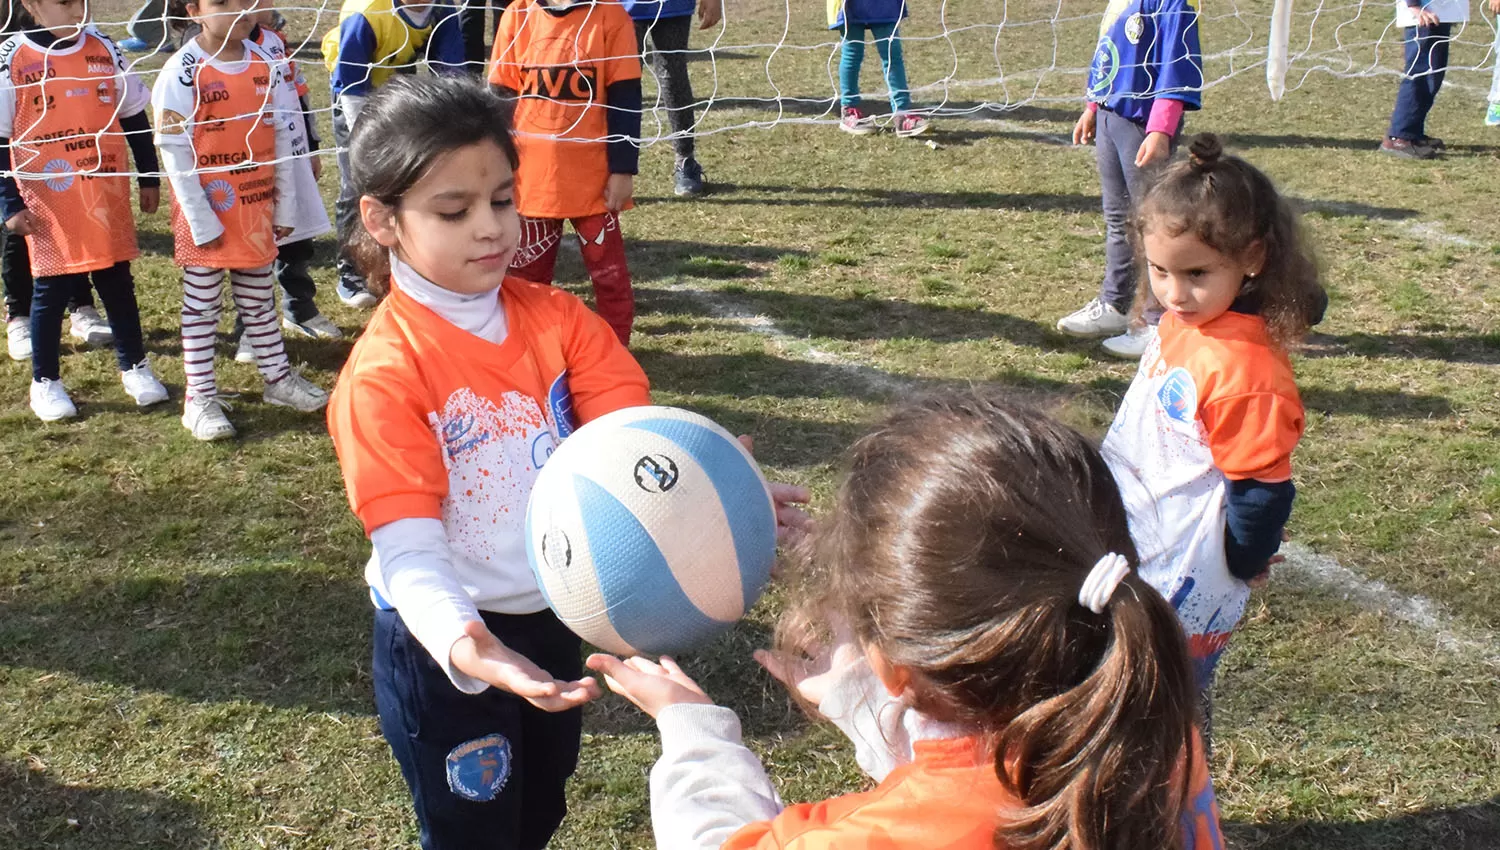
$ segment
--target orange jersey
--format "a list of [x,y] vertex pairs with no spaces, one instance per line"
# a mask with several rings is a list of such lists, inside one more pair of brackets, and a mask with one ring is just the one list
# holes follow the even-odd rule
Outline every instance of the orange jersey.
[[534,218],[578,218],[607,212],[603,196],[609,173],[606,145],[607,129],[605,93],[613,82],[640,78],[641,72],[633,21],[616,0],[599,0],[560,14],[532,0],[518,0],[503,12],[493,49],[489,82],[520,93],[513,126],[521,164],[516,173],[516,204],[521,215]]
[[412,517],[443,519],[455,551],[480,564],[507,552],[525,566],[521,525],[532,482],[554,446],[579,425],[617,409],[650,403],[646,375],[606,324],[573,295],[553,287],[509,277],[504,281],[500,296],[506,314],[507,336],[499,345],[459,329],[394,286],[377,309],[343,369],[328,408],[328,420],[352,509],[368,532],[394,520]]
[[177,52],[160,72],[153,92],[159,145],[180,144],[185,137],[195,157],[199,184],[225,230],[217,247],[196,246],[179,200],[173,197],[172,226],[175,239],[174,258],[179,265],[224,269],[258,268],[272,263],[277,253],[273,230],[276,195],[276,149],[277,93],[281,86],[280,69],[269,55],[250,41],[244,42],[245,61],[233,63],[210,58],[194,39]]
[[58,49],[42,48],[22,35],[13,36],[0,46],[0,102],[0,135],[10,136],[12,163],[21,197],[39,224],[27,238],[33,276],[49,276],[96,271],[139,256],[133,219],[127,146],[118,118],[143,111],[146,104],[143,90],[126,75],[120,55],[108,39],[88,27],[72,45]]
[[266,50],[274,60],[284,63],[285,79],[294,89],[299,98],[307,95],[310,89],[298,63],[293,59],[283,31],[259,25],[252,33],[252,38],[256,44]]
[[[974,738],[915,741],[913,761],[893,770],[874,790],[787,808],[771,820],[747,825],[728,839],[721,850],[937,850],[995,850],[995,831],[1007,812],[1018,809],[1020,802],[1005,792],[995,774],[994,757]],[[1192,765],[1188,811],[1183,816],[1184,847],[1188,850],[1224,850],[1218,813],[1208,771],[1198,746]]]

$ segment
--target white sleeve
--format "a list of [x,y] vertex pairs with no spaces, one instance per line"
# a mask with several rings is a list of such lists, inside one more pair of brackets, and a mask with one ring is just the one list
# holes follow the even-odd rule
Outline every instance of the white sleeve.
[[101,35],[99,37],[113,57],[117,68],[116,79],[116,86],[120,95],[118,116],[122,118],[135,115],[151,107],[151,94],[145,87],[138,74],[128,68],[123,54],[113,40]]
[[188,225],[195,245],[203,246],[222,235],[226,230],[211,206],[196,171],[196,157],[191,145],[159,144],[162,168],[166,173],[174,195]]
[[[279,227],[295,228],[298,220],[295,171],[299,134],[294,130],[301,119],[300,110],[293,97],[288,103],[288,93],[295,93],[291,87],[282,82],[272,86],[273,96],[276,159],[275,172],[276,199],[272,222]],[[281,69],[273,67],[273,79],[281,75]]]
[[444,670],[455,687],[466,693],[479,693],[489,687],[487,683],[464,674],[453,666],[450,657],[452,646],[462,637],[466,623],[483,619],[454,571],[446,532],[440,519],[411,517],[392,521],[373,530],[370,535],[384,587],[384,597],[399,613],[407,628]]
[[745,825],[774,818],[784,807],[760,760],[742,744],[740,722],[732,710],[718,706],[689,704],[667,706],[656,719],[662,742],[662,754],[651,770],[649,781],[651,820],[658,850],[690,850],[718,848]]
[[883,780],[892,770],[913,760],[913,726],[920,716],[903,702],[890,695],[864,658],[860,657],[859,661],[842,668],[818,707],[818,711],[850,739],[856,749],[856,762],[865,773],[878,782]]
[[346,126],[351,134],[360,113],[368,99],[368,95],[356,95],[341,93],[339,98]]
[[10,71],[10,64],[18,48],[14,41],[14,37],[0,44],[0,136],[8,138],[14,134],[16,95]]

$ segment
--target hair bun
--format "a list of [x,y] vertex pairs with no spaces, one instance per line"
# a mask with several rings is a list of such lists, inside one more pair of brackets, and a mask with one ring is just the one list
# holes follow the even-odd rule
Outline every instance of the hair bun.
[[1194,137],[1189,146],[1189,153],[1190,159],[1195,168],[1202,171],[1210,171],[1216,167],[1223,153],[1223,144],[1217,135],[1212,133],[1203,133]]

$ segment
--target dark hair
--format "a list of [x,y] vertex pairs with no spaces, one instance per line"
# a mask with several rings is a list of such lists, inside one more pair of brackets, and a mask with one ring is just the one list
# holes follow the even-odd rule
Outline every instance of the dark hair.
[[[1238,156],[1225,155],[1220,138],[1213,134],[1201,134],[1191,139],[1188,158],[1166,166],[1149,186],[1136,208],[1133,224],[1138,256],[1145,257],[1141,242],[1147,229],[1165,228],[1172,236],[1189,232],[1220,253],[1242,258],[1258,242],[1266,254],[1261,273],[1241,284],[1241,301],[1265,319],[1271,338],[1284,349],[1303,339],[1309,327],[1321,320],[1328,298],[1319,280],[1318,266],[1303,234],[1297,214],[1265,174]],[[1148,271],[1142,270],[1140,304],[1146,303],[1150,291]]]
[[962,393],[934,398],[900,408],[852,447],[834,510],[800,551],[795,602],[778,625],[778,646],[799,654],[827,639],[827,622],[843,620],[859,642],[912,672],[911,706],[931,718],[979,729],[995,743],[996,775],[1023,807],[1002,817],[994,842],[1010,850],[1092,850],[1179,847],[1196,696],[1185,639],[1172,607],[1132,569],[1100,615],[1079,604],[1080,588],[1096,563],[1110,552],[1138,562],[1119,491],[1100,453],[1081,434],[1026,406]]
[[[356,198],[370,196],[390,207],[398,207],[404,194],[427,173],[435,161],[452,151],[489,140],[500,146],[513,170],[519,161],[511,133],[511,108],[500,96],[469,79],[438,76],[398,76],[378,89],[362,108],[349,140],[348,172],[345,176]],[[351,230],[343,247],[376,295],[383,295],[389,283],[388,249],[381,247],[361,224]]]
[[6,18],[3,29],[0,30],[5,35],[28,32],[37,29],[36,25],[30,14],[24,7],[21,0],[5,0],[6,10]]

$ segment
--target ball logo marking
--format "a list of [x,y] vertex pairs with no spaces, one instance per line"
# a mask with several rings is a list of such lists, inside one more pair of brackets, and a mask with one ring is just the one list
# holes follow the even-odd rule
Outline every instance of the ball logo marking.
[[664,493],[672,489],[678,481],[679,471],[674,461],[669,457],[660,454],[643,456],[635,465],[634,475],[637,485],[643,490],[649,493]]

